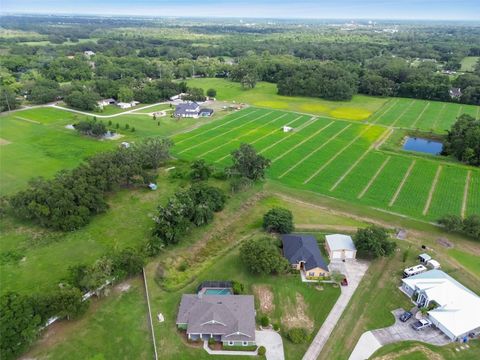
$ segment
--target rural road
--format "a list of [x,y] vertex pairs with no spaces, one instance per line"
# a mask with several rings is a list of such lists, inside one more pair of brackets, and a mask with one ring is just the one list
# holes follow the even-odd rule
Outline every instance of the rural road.
[[[135,112],[153,107],[158,105],[167,104],[170,102],[160,102],[148,105],[130,110],[123,112],[118,113],[109,115],[103,115],[92,113],[77,110],[59,106],[54,104],[48,105],[49,106],[58,109],[76,113],[89,116],[95,116],[98,118],[111,118],[127,114],[135,113]],[[144,114],[147,115],[149,114]]]
[[331,262],[329,266],[331,270],[337,270],[346,275],[348,282],[348,286],[341,287],[341,294],[315,337],[304,355],[303,360],[316,360],[320,354],[331,333],[336,325],[368,268],[368,263],[356,260],[354,261],[346,262],[344,263],[340,261]]

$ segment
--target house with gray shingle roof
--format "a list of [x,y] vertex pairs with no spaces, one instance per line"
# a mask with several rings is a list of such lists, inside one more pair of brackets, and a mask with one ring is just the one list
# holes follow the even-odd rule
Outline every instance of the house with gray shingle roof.
[[316,238],[310,235],[296,234],[287,234],[281,236],[284,257],[288,260],[292,267],[300,271],[303,271],[307,277],[315,278],[327,276],[329,275],[329,271],[328,266],[320,252]]
[[174,116],[177,117],[190,117],[197,118],[199,115],[200,109],[200,105],[195,102],[184,102],[179,104],[178,104],[175,109]]
[[187,336],[189,340],[208,340],[212,338],[223,343],[226,346],[244,346],[255,345],[255,316],[254,297],[251,295],[207,295],[202,292],[197,295],[193,294],[184,294],[181,300],[176,322],[178,328],[186,331]]

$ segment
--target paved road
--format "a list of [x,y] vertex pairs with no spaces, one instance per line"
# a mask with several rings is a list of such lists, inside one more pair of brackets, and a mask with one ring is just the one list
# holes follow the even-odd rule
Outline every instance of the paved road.
[[420,331],[415,331],[410,325],[416,320],[413,318],[404,323],[399,320],[399,316],[405,311],[402,309],[397,309],[391,312],[395,318],[395,322],[392,326],[365,332],[361,336],[348,360],[363,360],[367,359],[376,351],[383,346],[387,344],[404,341],[420,341],[438,346],[445,345],[451,342],[444,334],[434,327],[425,329]]
[[368,263],[359,261],[352,261],[346,262],[336,261],[329,264],[330,270],[337,270],[346,275],[349,283],[349,285],[345,287],[341,287],[341,294],[322,326],[313,340],[303,358],[303,360],[316,360],[320,354],[331,333],[349,302],[365,273],[368,268]]

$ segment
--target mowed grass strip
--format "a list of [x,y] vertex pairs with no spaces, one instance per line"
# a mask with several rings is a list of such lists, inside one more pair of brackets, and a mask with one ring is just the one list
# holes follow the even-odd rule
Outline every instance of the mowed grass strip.
[[285,113],[275,117],[267,122],[259,126],[249,127],[248,131],[234,138],[227,141],[222,141],[222,143],[217,146],[211,146],[210,149],[198,155],[200,157],[202,157],[209,153],[214,152],[220,149],[225,146],[226,146],[233,142],[237,143],[240,142],[240,139],[247,138],[250,134],[254,132],[258,132],[264,127],[269,125],[274,122],[275,122],[284,118],[289,114]]
[[343,141],[337,141],[337,139],[344,134],[348,134],[347,136],[355,135],[358,129],[351,124],[341,124],[340,127],[330,138],[323,142],[315,142],[315,147],[308,152],[308,147],[304,147],[298,152],[301,157],[298,161],[288,161],[288,167],[277,177],[282,178],[288,174],[302,174],[305,168],[308,169],[312,167],[312,161],[315,165],[315,159],[320,156],[321,151],[332,143],[336,142],[336,146],[341,147]]
[[368,132],[372,125],[369,125],[369,126],[365,128],[355,137],[342,148],[332,157],[312,174],[305,180],[304,179],[304,184],[308,183],[309,182],[317,176],[327,167],[339,156],[351,146],[361,138],[364,133]]
[[[469,177],[469,171],[466,169],[453,166],[443,166],[443,169],[438,180],[437,186],[430,205],[428,216],[434,219],[437,219],[446,214],[461,215],[463,206],[466,182]],[[468,187],[467,189],[467,197],[468,195]]]
[[[281,127],[285,124],[293,121],[302,119],[292,113],[285,113],[285,114],[274,119],[274,123],[271,123],[266,126],[261,125],[256,128],[254,123],[252,130],[249,125],[249,130],[233,139],[229,140],[227,138],[223,139],[217,139],[213,145],[212,143],[212,151],[208,150],[200,155],[198,156],[203,157],[209,161],[219,163],[223,163],[223,161],[229,157],[232,151],[238,149],[241,144],[244,143],[252,144],[252,142],[270,132],[274,129],[279,132],[281,132]],[[303,117],[304,121],[307,117]],[[280,123],[276,122],[280,119]],[[202,150],[206,147],[202,147]]]
[[471,179],[468,194],[467,209],[466,216],[475,214],[480,215],[480,171],[472,171]]
[[261,111],[258,109],[250,108],[237,113],[231,114],[221,119],[220,124],[216,123],[212,123],[208,125],[204,126],[200,129],[196,131],[188,133],[178,135],[175,137],[177,146],[186,141],[191,141],[196,138],[207,134],[211,131],[215,130],[222,127],[225,127],[230,124],[243,118],[258,112]]
[[430,104],[426,101],[413,101],[408,107],[404,114],[397,120],[396,125],[397,127],[406,128],[414,128],[414,124],[415,122],[427,107]]
[[218,129],[212,130],[206,134],[203,134],[202,138],[206,140],[198,140],[193,144],[179,151],[178,154],[181,154],[188,151],[192,150],[208,143],[210,143],[214,140],[237,131],[237,130],[245,127],[250,124],[254,122],[258,122],[260,119],[267,118],[271,115],[275,113],[274,111],[270,111],[257,116],[252,115],[247,117],[244,121],[240,123],[236,122],[234,127],[231,128],[218,130]]
[[[275,123],[276,127],[269,126],[266,130],[262,132],[262,135],[253,139],[246,139],[250,144],[255,146],[258,149],[259,146],[254,144],[260,143],[263,139],[268,143],[280,137],[283,132],[282,129],[283,126],[296,126],[297,124],[302,128],[309,125],[314,120],[306,121],[306,117],[301,115],[296,117],[292,120],[290,117],[279,124]],[[229,151],[226,154],[219,158],[214,161],[217,163],[223,163],[230,155]]]

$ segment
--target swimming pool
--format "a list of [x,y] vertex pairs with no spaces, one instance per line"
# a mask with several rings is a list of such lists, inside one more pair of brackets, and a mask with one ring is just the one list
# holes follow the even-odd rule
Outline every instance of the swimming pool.
[[231,295],[232,293],[230,289],[226,288],[212,288],[208,289],[205,289],[204,291],[204,295]]

